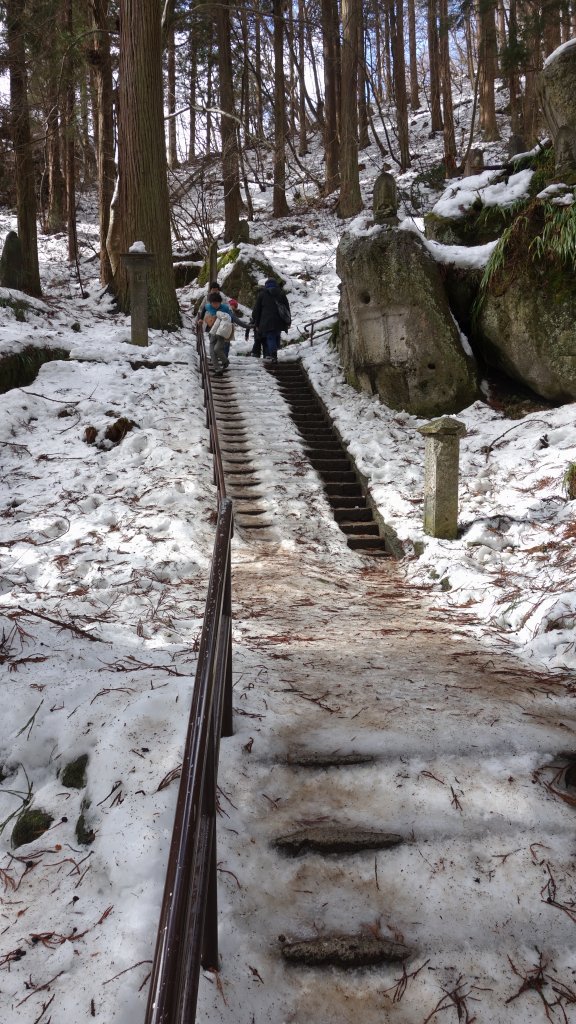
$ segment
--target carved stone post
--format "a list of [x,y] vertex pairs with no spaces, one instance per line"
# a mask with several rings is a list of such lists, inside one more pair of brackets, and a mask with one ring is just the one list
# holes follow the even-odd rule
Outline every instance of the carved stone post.
[[129,252],[121,255],[121,262],[128,272],[130,291],[131,327],[131,344],[143,346],[148,346],[148,302],[147,279],[148,271],[154,260],[154,256],[143,249],[135,249],[133,246]]
[[445,539],[455,539],[457,535],[458,505],[459,439],[466,435],[466,428],[462,422],[450,417],[446,416],[430,422],[418,431],[426,437],[424,495],[424,532],[435,537]]

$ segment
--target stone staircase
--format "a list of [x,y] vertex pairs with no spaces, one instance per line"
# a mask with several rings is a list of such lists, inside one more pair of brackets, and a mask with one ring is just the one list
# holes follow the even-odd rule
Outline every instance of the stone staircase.
[[265,363],[266,370],[277,378],[280,393],[289,407],[291,416],[301,436],[309,460],[321,478],[335,519],[347,540],[347,544],[351,549],[378,557],[388,557],[390,553],[385,538],[381,537],[379,527],[368,504],[365,491],[350,456],[346,451],[330,419],[300,363],[296,362]]

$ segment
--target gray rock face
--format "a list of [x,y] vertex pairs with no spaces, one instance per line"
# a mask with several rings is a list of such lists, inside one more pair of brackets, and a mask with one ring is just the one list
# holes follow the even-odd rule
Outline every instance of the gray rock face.
[[[478,323],[481,339],[489,361],[529,387],[542,397],[555,401],[569,401],[576,398],[576,290],[558,290],[558,280],[553,290],[524,275],[509,285],[503,294],[488,294],[483,303]],[[567,284],[573,275],[566,270]]]
[[571,45],[567,45],[545,65],[540,77],[539,84],[540,99],[546,121],[551,134],[555,153],[556,171],[565,178],[569,178],[571,184],[576,178],[576,107],[573,99],[576,94],[576,40]]
[[388,406],[425,417],[460,411],[477,398],[476,368],[473,360],[465,353],[445,295],[438,267],[420,239],[412,233],[385,228],[366,236],[344,234],[337,250],[337,270],[342,282],[339,316],[339,347],[348,379],[368,393],[377,393]]

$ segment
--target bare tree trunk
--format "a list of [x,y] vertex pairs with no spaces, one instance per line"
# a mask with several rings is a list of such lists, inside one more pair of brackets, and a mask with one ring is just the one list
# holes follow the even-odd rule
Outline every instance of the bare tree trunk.
[[[181,324],[175,288],[172,261],[163,102],[161,10],[157,0],[120,0],[119,126],[118,130],[119,189],[118,194],[119,238],[121,250],[126,252],[134,241],[143,241],[147,251],[154,254],[154,261],[148,277],[149,322],[151,327],[167,330],[175,329]],[[118,297],[123,309],[129,309],[128,281],[125,270],[121,266],[116,273]]]
[[342,59],[341,104],[341,177],[340,195],[338,205],[338,215],[343,218],[354,216],[364,207],[360,190],[358,162],[357,115],[357,79],[360,8],[360,0],[342,0]]
[[299,91],[299,109],[298,113],[299,121],[299,141],[298,152],[299,156],[305,156],[308,152],[306,105],[305,60],[305,21],[306,13],[304,0],[298,0],[298,51],[299,65],[298,69]]
[[360,150],[368,148],[370,144],[368,128],[367,91],[364,21],[362,13],[362,6],[360,5],[359,14],[358,35],[358,145]]
[[408,4],[407,8],[408,14],[409,46],[410,76],[410,105],[413,111],[418,109],[420,104],[419,95],[416,36],[415,0],[408,0]]
[[[78,256],[76,222],[76,158],[75,149],[76,127],[76,102],[75,75],[72,50],[70,48],[64,61],[65,105],[63,124],[65,143],[65,173],[67,217],[68,258],[69,262],[75,262]],[[69,39],[73,38],[73,7],[72,0],[66,0],[66,5],[64,9],[65,26]]]
[[544,53],[544,57],[549,55],[560,45],[561,39],[561,27],[560,10],[561,4],[556,0],[543,0],[542,7],[543,29]]
[[441,110],[441,92],[439,62],[439,46],[438,29],[437,0],[427,0],[428,18],[427,22],[430,78],[431,133],[443,130],[443,126]]
[[168,119],[168,167],[173,170],[179,166],[177,147],[176,119],[174,115],[176,111],[176,51],[175,30],[173,18],[170,18],[167,28],[167,95]]
[[220,99],[221,116],[220,121],[220,131],[222,143],[222,163],[224,190],[224,241],[232,241],[237,239],[241,206],[237,127],[234,99],[233,70],[231,44],[230,7],[220,3],[214,7],[217,28]]
[[338,24],[333,22],[333,7],[332,0],[321,0],[324,71],[324,139],[325,167],[325,190],[327,194],[334,192],[340,184],[339,167],[339,144],[337,122],[337,100],[335,38],[338,33]]
[[10,106],[12,141],[15,157],[15,171],[17,202],[17,227],[23,255],[23,290],[29,294],[37,296],[41,295],[38,256],[36,215],[37,209],[29,113],[23,19],[24,9],[24,0],[7,0],[5,8],[10,86]]
[[57,68],[54,62],[50,62],[48,70],[49,74],[49,79],[47,83],[48,97],[48,110],[46,124],[47,133],[46,138],[46,159],[48,178],[48,208],[44,226],[45,233],[51,234],[63,231],[65,226],[65,186],[61,163],[60,142],[60,120],[59,97]]
[[406,171],[411,165],[409,146],[408,111],[406,85],[404,36],[403,25],[403,0],[389,0],[389,12],[393,68],[397,126],[399,147],[400,165],[401,172]]
[[283,4],[282,0],[273,0],[274,26],[273,42],[274,50],[274,170],[273,193],[273,217],[280,217],[287,216],[290,211],[286,200],[285,183],[286,107],[285,83],[283,63],[284,57],[284,33]]
[[497,71],[497,43],[495,14],[496,14],[495,0],[480,0],[479,13],[479,24],[480,46],[479,58],[480,76],[480,125],[486,140],[493,141],[499,138],[496,120],[495,99],[495,83]]
[[90,9],[94,34],[90,59],[96,84],[97,102],[97,152],[100,249],[100,282],[104,285],[109,285],[114,277],[106,244],[109,227],[111,202],[114,192],[116,169],[114,154],[113,85],[109,26],[109,0],[90,0]]
[[444,160],[446,176],[451,178],[456,172],[456,147],[454,127],[450,62],[448,0],[439,0],[439,14],[440,18],[439,33],[439,52],[443,113]]
[[189,60],[190,64],[189,81],[189,104],[190,102],[189,121],[188,162],[191,163],[195,159],[196,153],[196,135],[197,113],[196,109],[197,101],[197,89],[196,85],[197,77],[197,66],[198,56],[196,31],[193,28],[189,33]]

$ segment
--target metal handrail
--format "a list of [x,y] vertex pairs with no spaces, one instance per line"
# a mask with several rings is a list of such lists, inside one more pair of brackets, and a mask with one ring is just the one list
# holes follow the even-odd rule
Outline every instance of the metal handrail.
[[226,488],[217,429],[208,359],[204,341],[204,331],[202,322],[198,322],[196,328],[197,352],[198,352],[204,392],[204,404],[206,411],[206,425],[210,433],[209,450],[214,456],[213,464],[214,468],[214,482],[216,486],[219,501],[226,496]]
[[[335,321],[338,317],[338,312],[310,321],[303,325],[304,334],[306,335],[310,334],[310,345],[313,346],[315,329],[316,324],[319,324],[329,320]],[[312,328],[309,333],[308,328]]]
[[218,968],[216,824],[216,783],[220,736],[232,736],[231,571],[231,541],[233,533],[232,501],[225,497],[224,479],[203,337],[198,333],[203,345],[200,358],[203,374],[207,415],[215,464],[215,475],[219,496],[216,535],[187,734],[149,992],[145,1024],[192,1024],[195,1020],[200,968]]

